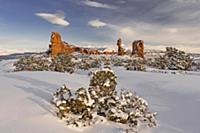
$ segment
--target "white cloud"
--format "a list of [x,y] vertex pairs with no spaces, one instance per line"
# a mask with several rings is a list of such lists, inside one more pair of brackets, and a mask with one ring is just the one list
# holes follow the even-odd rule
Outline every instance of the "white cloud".
[[96,20],[92,20],[88,22],[88,25],[92,27],[97,28],[103,27],[107,25],[106,23],[101,21],[97,19]]
[[117,7],[106,4],[94,1],[89,0],[85,0],[87,1],[84,1],[84,4],[91,7],[100,8],[113,9],[117,9],[115,8]]
[[53,24],[66,27],[67,26],[69,26],[69,23],[66,19],[65,21],[65,16],[61,13],[52,14],[50,13],[36,13],[35,15],[40,17],[45,20]]

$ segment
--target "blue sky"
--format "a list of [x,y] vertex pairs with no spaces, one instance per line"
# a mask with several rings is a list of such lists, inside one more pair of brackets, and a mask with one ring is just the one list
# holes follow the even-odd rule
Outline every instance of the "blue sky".
[[189,51],[200,52],[200,0],[0,0],[0,50],[28,51],[43,50],[47,49],[49,42],[51,31],[57,31],[61,33],[64,40],[72,44],[88,46],[106,46],[115,47],[115,44],[118,37],[122,37],[125,46],[130,47],[132,42],[132,41],[140,39],[144,40],[147,48],[161,49],[166,46],[174,46]]

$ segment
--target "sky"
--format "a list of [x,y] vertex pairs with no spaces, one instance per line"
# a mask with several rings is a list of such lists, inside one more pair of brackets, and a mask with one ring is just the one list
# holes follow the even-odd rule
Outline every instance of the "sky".
[[50,42],[50,36],[52,31],[60,32],[63,40],[71,44],[80,46],[105,47],[116,47],[116,42],[119,37],[121,37],[125,47],[129,48],[134,40],[144,40],[146,49],[162,49],[167,46],[173,46],[189,52],[200,52],[200,0],[0,0],[0,51],[8,52],[19,51],[36,51],[47,50]]

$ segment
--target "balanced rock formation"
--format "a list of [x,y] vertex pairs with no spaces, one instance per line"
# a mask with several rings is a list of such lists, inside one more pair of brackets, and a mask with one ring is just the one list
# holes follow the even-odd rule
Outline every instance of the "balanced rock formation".
[[144,41],[140,40],[137,40],[133,42],[132,45],[132,56],[136,56],[139,57],[144,58]]
[[125,53],[125,51],[123,47],[122,46],[122,39],[120,37],[117,42],[118,50],[118,55],[123,56]]

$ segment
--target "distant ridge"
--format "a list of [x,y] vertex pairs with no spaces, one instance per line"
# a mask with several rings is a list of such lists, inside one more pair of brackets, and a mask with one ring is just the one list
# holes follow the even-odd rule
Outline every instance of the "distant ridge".
[[18,59],[25,56],[35,55],[39,55],[47,53],[45,52],[24,52],[22,53],[15,53],[7,55],[0,55],[0,61],[3,60],[16,59]]

